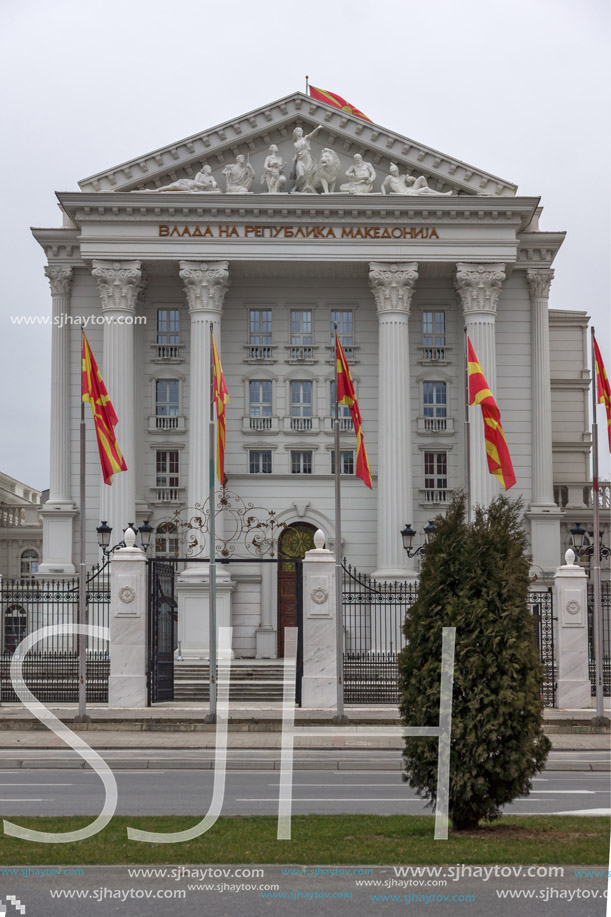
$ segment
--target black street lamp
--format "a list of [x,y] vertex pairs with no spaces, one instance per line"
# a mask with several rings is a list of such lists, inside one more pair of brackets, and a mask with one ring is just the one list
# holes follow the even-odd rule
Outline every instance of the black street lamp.
[[153,527],[150,525],[148,520],[145,520],[143,524],[139,527],[138,531],[140,535],[141,544],[142,548],[146,553],[151,544],[151,541],[153,533]]
[[[126,542],[122,540],[111,548],[109,547],[113,528],[109,526],[106,521],[102,521],[96,529],[98,537],[98,544],[104,555],[107,557],[111,556],[115,550],[126,547]],[[153,532],[153,528],[146,519],[142,526],[136,529],[134,522],[128,524],[128,528],[140,534],[141,545],[142,549],[146,552],[150,546]]]
[[[573,542],[573,548],[580,562],[583,557],[585,566],[587,566],[589,572],[592,558],[594,554],[594,530],[588,531],[589,540],[589,544],[584,544],[586,530],[578,521],[570,530]],[[611,549],[603,541],[604,531],[599,531],[599,561],[601,562],[611,557]]]
[[411,524],[406,524],[405,528],[401,531],[401,535],[404,548],[408,557],[411,558],[418,556],[423,557],[430,542],[436,530],[436,526],[433,521],[429,521],[428,525],[423,528],[425,540],[423,544],[416,548],[412,548],[414,536],[418,533],[411,527]]

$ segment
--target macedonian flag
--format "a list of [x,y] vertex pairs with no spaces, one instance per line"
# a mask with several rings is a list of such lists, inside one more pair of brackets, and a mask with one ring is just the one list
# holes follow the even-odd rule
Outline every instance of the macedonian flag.
[[597,402],[605,405],[607,417],[608,434],[610,451],[611,449],[611,389],[609,381],[598,345],[593,334],[593,341],[596,369],[597,391]]
[[501,423],[500,412],[487,383],[470,340],[468,337],[468,360],[469,404],[481,406],[484,425],[485,445],[489,472],[497,478],[506,491],[516,483],[516,479],[504,432]]
[[213,334],[212,336],[213,364],[213,400],[216,406],[217,420],[217,476],[222,486],[224,482],[224,458],[226,435],[226,416],[225,407],[229,402],[229,396],[220,360]]
[[127,466],[115,436],[114,428],[119,421],[92,353],[86,336],[83,331],[82,366],[82,401],[90,403],[93,415],[103,476],[106,484],[111,485],[113,474],[127,470]]
[[353,106],[340,96],[332,92],[309,85],[310,96],[317,100],[356,116],[371,122],[371,120],[359,110]]
[[[372,476],[363,438],[361,416],[350,372],[342,346],[337,333],[336,336],[337,389],[336,394],[337,404],[345,404],[349,407],[357,440],[356,476],[362,479],[367,486],[372,490]],[[340,458],[336,456],[336,463]]]

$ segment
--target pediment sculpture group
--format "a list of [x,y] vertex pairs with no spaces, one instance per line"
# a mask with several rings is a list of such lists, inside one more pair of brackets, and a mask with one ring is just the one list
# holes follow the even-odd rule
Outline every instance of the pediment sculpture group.
[[[287,166],[275,144],[270,145],[262,173],[259,184],[267,187],[267,193],[333,193],[342,168],[339,158],[333,148],[323,148],[317,163],[312,153],[311,141],[323,125],[319,125],[307,135],[300,126],[293,131],[294,156],[289,178],[285,173]],[[425,177],[421,175],[417,177],[400,173],[397,163],[390,163],[389,173],[382,182],[380,193],[418,196],[422,195],[449,196],[453,191],[441,192],[430,188]],[[356,153],[353,157],[353,163],[345,172],[346,182],[339,185],[339,191],[355,195],[372,193],[376,174],[372,164],[363,159],[362,154]],[[227,164],[223,170],[226,184],[225,193],[250,193],[257,177],[254,170],[243,154],[237,154],[235,162]],[[160,192],[171,191],[221,193],[209,164],[205,164],[193,179],[181,179],[155,190]]]

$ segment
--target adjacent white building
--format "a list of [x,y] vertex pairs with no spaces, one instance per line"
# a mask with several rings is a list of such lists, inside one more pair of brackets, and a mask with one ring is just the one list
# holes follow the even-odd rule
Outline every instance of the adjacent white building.
[[[590,502],[588,384],[585,312],[553,310],[553,263],[565,233],[542,229],[540,198],[521,196],[514,184],[394,132],[296,94],[80,181],[78,192],[58,192],[64,225],[32,230],[48,259],[53,315],[50,498],[44,507],[43,574],[72,574],[78,555],[80,357],[82,320],[119,418],[117,435],[129,468],[108,488],[102,483],[93,426],[87,418],[87,557],[98,561],[96,526],[107,519],[118,541],[127,523],[151,520],[158,554],[181,552],[174,512],[189,516],[208,496],[209,325],[212,321],[229,390],[226,467],[230,490],[294,527],[304,546],[317,526],[334,542],[332,408],[334,368],[331,327],[336,320],[357,388],[374,485],[371,492],[354,476],[355,442],[349,418],[342,415],[343,551],[351,563],[386,580],[416,577],[417,568],[404,553],[399,532],[408,521],[420,532],[464,483],[464,331],[465,324],[499,407],[518,482],[510,494],[524,498],[535,567],[549,575],[561,562],[574,521],[587,521]],[[268,570],[234,565],[226,588],[237,656],[273,656],[282,650],[283,602],[280,582]],[[486,505],[500,487],[487,471],[479,411],[471,409],[472,501]],[[202,628],[191,629],[184,603],[178,625],[185,653],[199,654]]]

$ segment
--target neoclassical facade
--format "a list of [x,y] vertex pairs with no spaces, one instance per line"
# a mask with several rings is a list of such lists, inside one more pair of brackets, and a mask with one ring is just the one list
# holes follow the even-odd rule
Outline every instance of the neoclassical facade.
[[[354,475],[355,441],[349,418],[342,415],[343,549],[350,562],[387,580],[417,577],[417,567],[405,555],[399,533],[407,521],[420,532],[464,483],[464,330],[465,325],[500,409],[517,479],[511,496],[523,496],[535,567],[547,575],[559,564],[567,544],[567,522],[587,517],[590,492],[585,313],[549,310],[555,259],[565,233],[540,230],[540,198],[521,196],[513,184],[388,130],[296,94],[79,182],[79,191],[58,193],[64,226],[33,231],[47,256],[53,314],[50,496],[43,513],[44,537],[41,571],[49,575],[74,572],[78,550],[80,320],[85,326],[119,419],[117,436],[129,468],[108,487],[101,480],[92,424],[87,431],[87,557],[98,560],[96,525],[107,519],[118,539],[127,522],[152,522],[158,554],[181,551],[172,520],[206,500],[208,475],[209,327],[213,326],[229,390],[226,472],[231,490],[289,524],[321,527],[334,542],[332,401],[334,372],[331,328],[337,322],[357,390],[374,483],[371,493]],[[230,603],[236,656],[275,655],[279,598],[269,570],[231,567]],[[500,487],[488,473],[480,412],[471,409],[472,502],[487,505]]]

